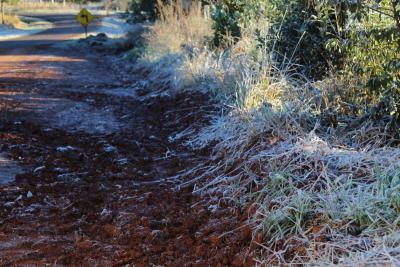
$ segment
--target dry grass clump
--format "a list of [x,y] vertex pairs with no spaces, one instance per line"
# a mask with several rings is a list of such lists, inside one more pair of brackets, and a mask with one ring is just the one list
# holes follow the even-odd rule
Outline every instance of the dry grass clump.
[[189,49],[197,48],[205,45],[205,39],[211,34],[210,21],[203,16],[200,2],[194,3],[190,7],[186,7],[179,1],[164,5],[161,0],[158,0],[158,7],[160,19],[152,26],[152,30],[146,35],[148,46],[151,52],[155,52],[163,54],[172,53],[180,53],[185,48]]
[[5,26],[11,29],[26,30],[32,30],[45,29],[50,28],[52,24],[49,22],[43,21],[39,19],[28,17],[19,16],[14,14],[5,14]]
[[5,22],[6,25],[9,26],[16,28],[18,28],[23,24],[19,17],[16,15],[9,14],[5,14],[4,18]]
[[[268,37],[268,21],[255,21],[243,30],[242,38],[227,51],[211,51],[207,43],[212,34],[210,22],[202,16],[201,8],[197,5],[187,8],[176,2],[168,5],[160,5],[161,18],[146,36],[147,52],[139,62],[150,71],[149,77],[154,81],[164,83],[176,90],[190,88],[210,93],[220,100],[224,107],[222,113],[215,116],[212,122],[186,143],[197,150],[214,144],[211,160],[196,168],[198,174],[190,183],[195,184],[195,193],[209,193],[220,192],[225,200],[249,211],[249,224],[254,228],[254,239],[260,243],[259,264],[271,265],[294,264],[317,266],[399,265],[400,256],[398,248],[400,231],[400,148],[385,146],[385,128],[366,121],[358,121],[349,116],[335,117],[335,125],[328,120],[332,110],[339,104],[345,109],[345,104],[334,96],[345,95],[346,90],[326,81],[312,83],[292,71],[291,54],[283,64],[274,63],[274,52],[262,48],[255,35],[267,36],[273,43],[273,36]],[[261,33],[255,29],[264,29]]]
[[160,85],[167,84],[174,88],[183,88],[182,84],[188,84],[184,81],[187,71],[182,69],[186,62],[195,59],[195,55],[199,53],[199,49],[203,51],[206,49],[207,39],[211,38],[212,33],[210,20],[203,16],[202,10],[200,2],[195,2],[188,6],[183,5],[180,1],[172,1],[168,4],[164,4],[160,0],[158,3],[158,10],[161,18],[152,25],[150,30],[144,36],[146,47],[146,51],[139,61],[138,66],[141,70],[145,69],[149,72],[148,77],[150,81]]

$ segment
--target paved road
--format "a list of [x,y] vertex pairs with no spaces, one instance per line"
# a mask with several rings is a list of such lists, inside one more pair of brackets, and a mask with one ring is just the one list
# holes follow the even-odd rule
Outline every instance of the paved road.
[[[36,34],[17,38],[4,41],[0,41],[0,54],[8,53],[16,48],[22,48],[45,45],[66,41],[76,37],[84,33],[83,27],[75,21],[74,15],[61,14],[53,15],[34,15],[24,14],[24,16],[28,16],[37,18],[45,20],[54,23],[54,27],[52,28]],[[100,20],[97,16],[97,18],[89,27],[89,34],[97,28],[100,24]]]

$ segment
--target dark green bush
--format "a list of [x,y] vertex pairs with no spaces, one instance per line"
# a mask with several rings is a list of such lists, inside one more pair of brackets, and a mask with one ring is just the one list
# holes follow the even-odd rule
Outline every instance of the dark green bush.
[[256,20],[261,16],[267,17],[273,24],[268,36],[259,36],[260,45],[266,45],[275,51],[278,61],[285,63],[290,59],[295,63],[302,65],[301,70],[308,76],[315,78],[321,77],[327,72],[332,61],[340,62],[340,56],[338,52],[327,49],[325,42],[331,38],[335,37],[336,31],[336,23],[332,24],[335,19],[333,10],[326,5],[319,5],[311,4],[303,0],[275,0],[263,1],[241,0],[220,0],[215,3],[212,17],[214,24],[214,45],[221,47],[227,47],[241,36],[241,31],[240,26],[245,26],[251,20]]
[[399,88],[400,74],[400,28],[399,11],[400,3],[397,1],[379,1],[380,5],[370,6],[374,1],[359,1],[357,7],[353,4],[348,6],[345,24],[346,27],[341,35],[335,36],[329,44],[335,44],[332,46],[340,50],[344,59],[343,65],[338,68],[341,76],[353,82],[351,97],[347,100],[358,109],[357,113],[378,120],[385,118],[389,118],[393,125],[400,123],[400,92]]
[[250,20],[255,18],[257,14],[257,9],[259,5],[259,1],[249,0],[221,0],[214,3],[212,15],[214,34],[214,44],[218,47],[228,47],[235,41],[240,38],[241,34],[240,25]]
[[[214,34],[213,42],[217,47],[228,48],[243,35],[241,31],[251,21],[257,21],[261,16],[267,18],[272,24],[266,37],[260,34],[266,30],[260,28],[258,36],[259,46],[270,50],[276,60],[283,65],[290,63],[296,67],[296,71],[313,80],[322,79],[333,74],[339,76],[339,80],[344,81],[347,87],[333,97],[339,99],[349,107],[341,110],[358,115],[370,115],[374,118],[390,117],[394,121],[400,123],[400,91],[399,87],[400,75],[400,0],[342,0],[338,1],[326,0],[211,0],[206,3],[214,5],[212,15]],[[135,10],[149,10],[154,12],[154,1],[135,0],[132,6],[136,5]]]
[[341,75],[341,79],[348,79],[350,85],[343,100],[352,106],[352,112],[361,115],[367,115],[371,118],[378,120],[388,118],[397,125],[400,121],[400,25],[400,1],[394,0],[388,0],[330,1],[326,0],[312,1],[290,0],[286,1],[276,0],[271,0],[267,6],[267,13],[273,24],[272,35],[277,37],[275,50],[279,53],[280,62],[284,62],[294,54],[294,62],[302,65],[298,70],[304,69],[306,76],[316,79],[322,78],[331,72]]
[[335,6],[333,1],[318,1],[290,0],[285,1],[281,0],[270,0],[266,6],[266,13],[273,25],[270,34],[275,37],[273,47],[278,55],[278,61],[285,63],[289,60],[296,64],[300,65],[297,71],[301,72],[306,76],[312,79],[320,79],[330,72],[333,65],[337,68],[342,66],[345,54],[339,49],[333,49],[328,44],[330,40],[335,40],[343,34],[344,23],[347,12],[341,7]]
[[152,20],[155,19],[156,13],[156,0],[133,0],[130,5],[130,9],[139,21],[140,20],[144,20],[148,19]]

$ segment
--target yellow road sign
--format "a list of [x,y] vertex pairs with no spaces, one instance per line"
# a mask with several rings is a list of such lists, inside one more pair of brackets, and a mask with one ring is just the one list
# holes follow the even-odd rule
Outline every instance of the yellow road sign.
[[93,21],[94,17],[87,9],[83,8],[76,16],[76,20],[83,26],[86,27]]

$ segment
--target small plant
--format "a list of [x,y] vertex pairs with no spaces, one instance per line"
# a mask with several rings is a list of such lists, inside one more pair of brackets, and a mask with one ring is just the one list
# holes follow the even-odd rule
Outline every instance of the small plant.
[[[312,196],[308,193],[301,190],[295,190],[292,195],[286,198],[277,196],[269,201],[260,203],[261,207],[259,210],[259,230],[265,233],[266,237],[270,240],[269,243],[273,245],[293,234],[302,234],[305,230],[305,226],[310,218],[311,220],[314,208]],[[266,200],[270,198],[267,195]]]
[[[350,102],[358,115],[365,115],[376,121],[388,121],[395,130],[400,121],[399,93],[398,88],[400,61],[398,54],[400,47],[400,18],[399,14],[400,6],[400,1],[368,1],[341,1],[337,2],[327,1],[319,1],[319,20],[335,22],[334,27],[325,46],[328,50],[340,55],[340,60],[331,60],[332,64],[338,69],[338,73],[344,78],[352,81],[353,86],[349,85],[351,93],[344,101]],[[327,8],[330,12],[324,12]]]

